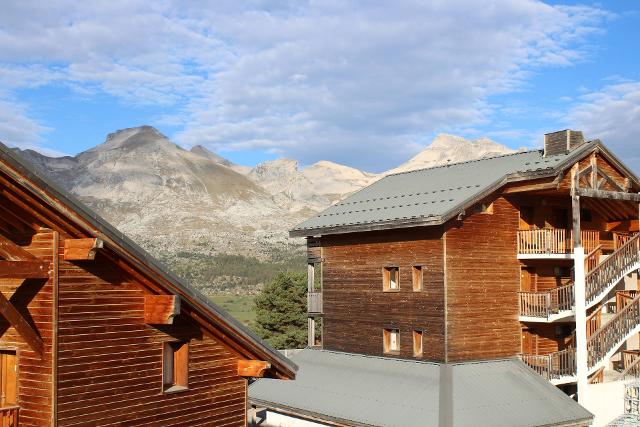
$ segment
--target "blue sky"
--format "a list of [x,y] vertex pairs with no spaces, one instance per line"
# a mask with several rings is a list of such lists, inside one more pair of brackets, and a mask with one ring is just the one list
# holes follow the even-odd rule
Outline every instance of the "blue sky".
[[145,124],[153,125],[186,149],[199,143],[245,166],[284,155],[305,164],[327,159],[376,172],[399,165],[424,147],[441,131],[471,138],[486,136],[514,148],[540,146],[543,133],[569,127],[584,130],[588,138],[600,138],[639,172],[640,90],[640,3],[631,0],[601,3],[583,2],[543,2],[526,0],[350,2],[346,1],[275,1],[157,2],[108,0],[100,1],[5,2],[0,20],[0,141],[57,155],[75,154],[102,142],[110,131]]

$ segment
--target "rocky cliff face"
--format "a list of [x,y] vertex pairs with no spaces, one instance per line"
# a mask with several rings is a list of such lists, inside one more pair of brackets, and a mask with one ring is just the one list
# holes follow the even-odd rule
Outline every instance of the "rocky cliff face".
[[[299,251],[303,242],[287,238],[288,230],[298,223],[386,174],[509,152],[508,148],[486,139],[471,141],[448,135],[439,135],[431,145],[401,166],[383,174],[373,174],[324,160],[301,169],[296,160],[280,159],[263,163],[253,168],[236,165],[199,145],[188,151],[178,146],[152,127],[143,126],[119,131],[108,135],[103,143],[73,157],[50,158],[30,150],[21,151],[22,155],[70,192],[74,194],[143,247],[195,281],[219,282],[219,277],[200,271],[202,261],[218,254],[236,254],[263,260],[281,257],[283,253]],[[226,277],[227,282],[244,283],[233,277]]]

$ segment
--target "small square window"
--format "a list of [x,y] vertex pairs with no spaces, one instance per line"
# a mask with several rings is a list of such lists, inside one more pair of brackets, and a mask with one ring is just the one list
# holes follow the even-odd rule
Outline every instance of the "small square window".
[[413,333],[413,356],[416,357],[421,357],[423,354],[423,331],[419,330],[414,330]]
[[398,329],[385,329],[383,333],[383,345],[385,353],[399,353],[400,349],[400,334]]
[[188,386],[188,343],[184,342],[166,342],[163,348],[163,391],[168,392],[186,390]]
[[585,222],[592,222],[592,214],[591,210],[587,209],[581,209],[581,220]]
[[399,291],[399,267],[385,267],[383,270],[383,291]]
[[414,291],[422,291],[423,289],[423,267],[421,266],[413,266],[412,271],[413,292]]

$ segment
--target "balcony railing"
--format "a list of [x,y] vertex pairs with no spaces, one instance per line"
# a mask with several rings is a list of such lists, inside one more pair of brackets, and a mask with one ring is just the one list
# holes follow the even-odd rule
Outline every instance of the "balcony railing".
[[520,356],[522,360],[539,374],[548,380],[557,379],[564,377],[569,377],[575,375],[576,371],[575,349],[570,348],[565,350],[559,351],[545,355],[539,355],[523,354]]
[[19,406],[9,406],[7,407],[0,408],[0,426],[5,427],[19,427]]
[[322,297],[322,292],[309,292],[307,295],[307,300],[308,314],[323,314]]
[[562,311],[572,310],[574,303],[573,283],[571,282],[564,286],[542,292],[518,292],[519,298],[519,315],[528,317],[547,318]]
[[[562,254],[569,254],[573,252],[573,232],[570,230],[550,228],[542,228],[544,229],[518,230],[518,254],[535,255]],[[582,242],[586,253],[589,253],[596,249],[600,243],[599,235],[599,231],[595,230],[584,230],[581,232]]]

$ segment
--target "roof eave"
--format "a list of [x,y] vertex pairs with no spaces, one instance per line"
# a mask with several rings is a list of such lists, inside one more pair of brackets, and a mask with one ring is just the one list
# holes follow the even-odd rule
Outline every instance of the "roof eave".
[[404,220],[388,221],[366,224],[358,224],[316,228],[294,229],[289,232],[290,237],[306,237],[369,231],[426,226],[441,225],[455,217],[470,207],[506,185],[511,183],[544,178],[551,177],[556,175],[572,165],[587,154],[598,148],[618,166],[633,179],[635,184],[640,188],[640,182],[637,177],[598,140],[595,140],[575,149],[564,161],[553,167],[537,170],[526,173],[519,173],[509,174],[504,176],[478,193],[455,206],[440,216],[434,216],[427,220],[408,221]]

